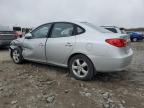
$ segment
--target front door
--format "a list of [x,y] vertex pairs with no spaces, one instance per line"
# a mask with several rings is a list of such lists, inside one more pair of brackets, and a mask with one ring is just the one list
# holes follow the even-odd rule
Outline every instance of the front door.
[[43,25],[37,28],[31,32],[32,38],[30,39],[24,39],[23,46],[23,56],[25,59],[41,62],[46,62],[45,47],[46,42],[47,38],[47,36],[51,27],[51,24],[47,24]]

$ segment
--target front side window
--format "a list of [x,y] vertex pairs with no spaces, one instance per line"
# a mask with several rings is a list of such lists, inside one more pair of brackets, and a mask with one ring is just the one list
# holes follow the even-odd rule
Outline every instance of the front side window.
[[32,32],[33,39],[34,38],[46,38],[50,29],[51,25],[52,24],[46,24],[48,25],[44,25],[39,27],[35,30]]
[[54,25],[51,36],[53,38],[66,37],[68,37],[73,35],[73,27],[74,29],[73,24],[65,23],[57,23],[55,24]]

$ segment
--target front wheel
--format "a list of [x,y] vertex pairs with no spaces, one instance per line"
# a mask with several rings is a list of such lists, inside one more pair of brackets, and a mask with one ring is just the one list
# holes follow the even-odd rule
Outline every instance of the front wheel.
[[69,65],[70,73],[75,79],[80,80],[91,80],[93,78],[94,74],[94,68],[92,63],[89,59],[89,58],[83,55],[77,55],[73,57],[70,59]]
[[12,58],[14,62],[14,63],[19,64],[21,64],[23,62],[22,51],[20,48],[16,48],[12,50]]

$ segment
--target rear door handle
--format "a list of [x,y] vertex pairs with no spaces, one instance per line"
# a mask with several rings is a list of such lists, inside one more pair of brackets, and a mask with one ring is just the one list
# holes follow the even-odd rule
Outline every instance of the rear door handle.
[[67,46],[71,47],[73,45],[71,43],[67,42],[65,46]]

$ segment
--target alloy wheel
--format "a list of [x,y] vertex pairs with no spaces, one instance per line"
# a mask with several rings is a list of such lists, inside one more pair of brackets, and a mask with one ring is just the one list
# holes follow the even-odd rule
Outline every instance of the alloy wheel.
[[17,63],[18,63],[20,59],[20,55],[18,51],[16,50],[14,50],[13,53],[13,60]]
[[87,76],[88,72],[88,65],[84,60],[80,59],[77,59],[73,61],[72,66],[72,70],[74,74],[78,77],[84,78],[83,77]]

